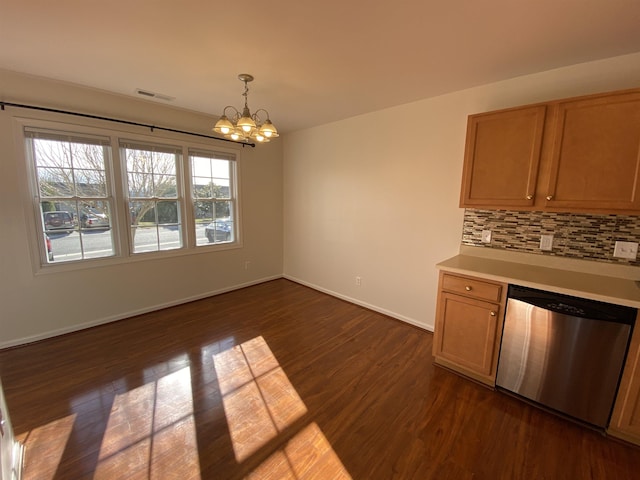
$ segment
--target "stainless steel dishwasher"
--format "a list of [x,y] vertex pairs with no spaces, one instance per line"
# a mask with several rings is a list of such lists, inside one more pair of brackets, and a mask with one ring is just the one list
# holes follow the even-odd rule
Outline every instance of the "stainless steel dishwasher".
[[556,411],[600,428],[607,426],[613,405],[637,312],[634,308],[600,302],[517,286],[510,284],[497,375],[497,386]]

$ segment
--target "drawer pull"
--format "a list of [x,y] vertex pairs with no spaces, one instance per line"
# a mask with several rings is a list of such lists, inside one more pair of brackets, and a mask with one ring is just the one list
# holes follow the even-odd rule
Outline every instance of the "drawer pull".
[[490,314],[492,316],[496,316],[496,312],[495,311],[491,311]]
[[472,289],[472,287],[470,286],[465,286],[465,290],[467,291],[471,291]]
[[533,199],[533,195],[530,194],[526,196],[527,201],[528,200],[532,200]]
[[546,197],[546,200],[550,201],[554,198],[552,197],[554,196],[550,195]]

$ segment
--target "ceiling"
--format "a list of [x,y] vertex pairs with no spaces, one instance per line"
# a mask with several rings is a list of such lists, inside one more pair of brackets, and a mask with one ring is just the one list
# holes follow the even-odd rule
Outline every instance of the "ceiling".
[[249,105],[252,111],[265,107],[281,133],[302,129],[409,102],[496,81],[573,64],[640,51],[640,0],[325,0],[321,2],[286,0],[227,2],[212,0],[0,0],[0,68],[56,79],[140,98],[134,91],[139,88],[175,98],[169,101],[150,100],[217,116],[226,105],[242,106],[243,84],[236,78],[239,73],[252,73],[256,80],[250,84]]

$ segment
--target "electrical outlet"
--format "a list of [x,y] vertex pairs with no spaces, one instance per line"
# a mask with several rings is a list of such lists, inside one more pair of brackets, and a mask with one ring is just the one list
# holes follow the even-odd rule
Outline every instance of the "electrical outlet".
[[544,251],[552,251],[553,247],[553,235],[549,234],[550,235],[541,235],[540,242],[540,249]]
[[244,269],[247,270],[249,270],[251,262],[249,261],[245,261],[244,265]]
[[355,278],[355,282],[356,286],[361,286],[361,282],[362,280],[360,276],[356,276]]
[[490,243],[491,241],[492,234],[491,230],[484,230],[482,231],[482,235],[481,237],[482,243]]
[[621,258],[636,260],[637,256],[638,248],[638,243],[634,242],[616,241],[614,251],[614,257]]

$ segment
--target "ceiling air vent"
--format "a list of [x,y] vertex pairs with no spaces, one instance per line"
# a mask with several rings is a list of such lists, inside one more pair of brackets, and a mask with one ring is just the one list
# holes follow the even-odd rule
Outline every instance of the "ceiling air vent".
[[150,91],[137,88],[135,91],[138,95],[159,100],[161,100],[169,102],[175,100],[175,97],[173,97],[166,95]]

